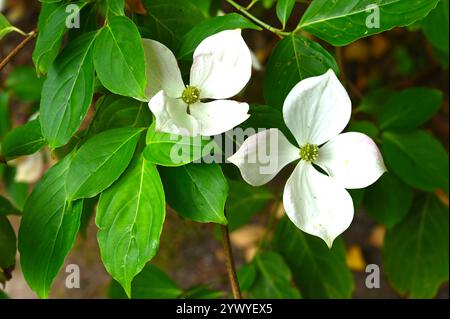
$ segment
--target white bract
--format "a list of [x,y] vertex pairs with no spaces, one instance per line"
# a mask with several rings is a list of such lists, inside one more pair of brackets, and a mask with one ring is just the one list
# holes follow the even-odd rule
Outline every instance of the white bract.
[[[352,199],[346,189],[364,188],[375,182],[386,170],[382,157],[374,141],[364,134],[355,132],[341,133],[349,122],[351,114],[351,102],[347,93],[331,69],[321,76],[308,78],[300,82],[290,91],[283,105],[283,116],[286,124],[300,147],[292,145],[278,129],[265,130],[248,138],[234,155],[227,160],[238,166],[244,179],[251,185],[257,186],[267,183],[285,166],[292,161],[300,160],[285,186],[283,197],[284,208],[288,216],[295,225],[305,232],[322,238],[330,248],[335,238],[348,228],[353,218],[354,210]],[[319,166],[327,175],[318,171],[313,165]],[[270,157],[270,163],[260,159]]]
[[156,118],[156,130],[169,133],[190,136],[202,135],[209,136],[220,134],[229,130],[243,122],[249,117],[248,111],[249,107],[247,103],[241,103],[227,99],[237,94],[243,89],[250,79],[252,62],[250,51],[243,39],[240,30],[226,30],[218,33],[203,40],[194,52],[189,85],[185,86],[175,56],[166,46],[154,40],[144,39],[143,43],[147,64],[148,87],[145,94],[150,98],[149,107]]

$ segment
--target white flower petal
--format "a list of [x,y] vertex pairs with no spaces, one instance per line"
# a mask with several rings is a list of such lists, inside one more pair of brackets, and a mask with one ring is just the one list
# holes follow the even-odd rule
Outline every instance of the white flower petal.
[[190,106],[190,114],[198,121],[199,125],[198,127],[200,135],[209,136],[217,135],[232,129],[248,119],[250,115],[248,114],[249,106],[247,103],[242,103],[230,100],[218,100],[206,103],[196,103]]
[[248,82],[251,76],[252,62],[250,51],[241,35],[241,30],[228,30],[220,32],[203,40],[196,49],[194,53],[190,77],[190,85],[200,88],[201,98],[222,99],[227,99],[239,93],[245,86]]
[[156,118],[156,130],[164,132],[187,136],[195,136],[198,130],[197,131],[198,124],[194,117],[187,113],[187,105],[180,99],[172,98],[166,95],[164,91],[159,91],[149,102],[149,108]]
[[352,198],[346,190],[331,178],[319,172],[309,162],[301,161],[297,166],[287,182],[284,190],[283,199],[284,207],[287,215],[296,226],[306,233],[319,237],[324,240],[330,248],[335,238],[348,228],[353,218],[354,212]]
[[337,78],[331,69],[321,76],[311,77],[301,81],[291,90],[286,99],[283,106],[283,116],[286,124],[293,134],[301,147],[306,143],[321,145],[342,132],[348,123],[351,115],[351,101],[345,89]]
[[299,158],[299,149],[291,144],[286,138],[280,130],[276,129],[268,129],[251,136],[246,140],[235,154],[227,159],[238,167],[244,180],[248,183],[254,186],[259,186],[268,182],[285,166],[291,162]]
[[171,50],[161,43],[150,39],[143,39],[142,42],[145,54],[146,62],[146,72],[148,80],[148,84],[146,90],[146,96],[150,99],[161,90],[164,90],[169,97],[176,98],[180,97],[185,87],[182,79],[180,70],[178,66],[177,61]]
[[386,170],[381,153],[373,140],[365,134],[353,132],[347,132],[339,135],[332,139],[320,148],[318,160],[315,163],[321,167],[332,177],[344,187],[348,189],[363,188],[373,184]]

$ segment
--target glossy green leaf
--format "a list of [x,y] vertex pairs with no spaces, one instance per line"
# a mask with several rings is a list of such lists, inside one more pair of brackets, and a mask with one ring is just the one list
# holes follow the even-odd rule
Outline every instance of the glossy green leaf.
[[128,296],[131,296],[131,284],[135,276],[141,272],[147,262],[156,255],[159,245],[159,241],[165,218],[165,201],[163,187],[156,166],[144,160],[141,154],[129,167],[114,185],[101,195],[97,211],[96,221],[99,231],[97,236],[103,263],[108,271],[124,288]]
[[392,173],[385,173],[377,182],[366,189],[364,200],[364,205],[369,215],[373,217],[376,221],[385,225],[390,228],[402,220],[408,212],[411,206],[413,198],[413,189],[404,183]]
[[95,39],[95,33],[88,33],[69,44],[55,61],[49,72],[43,87],[40,108],[40,120],[43,134],[52,149],[65,145],[80,126],[86,114],[91,103],[94,91],[94,69],[92,59],[92,49]]
[[441,105],[443,97],[442,93],[438,90],[426,88],[410,88],[395,94],[388,100],[380,118],[380,124],[382,129],[390,129],[411,130],[421,125],[432,118],[434,114],[438,111]]
[[5,137],[2,143],[2,152],[5,158],[9,160],[19,156],[28,155],[32,154],[36,152],[42,148],[47,143],[42,135],[40,123],[39,118],[34,120],[30,121],[23,125],[16,128],[8,133]]
[[109,95],[102,96],[97,102],[95,109],[95,115],[91,125],[91,132],[98,133],[110,129],[124,127],[148,127],[150,124],[152,116],[148,107],[147,103],[138,101],[131,98],[108,94]]
[[433,45],[435,47],[448,55],[449,51],[449,0],[440,0],[438,4],[435,9],[431,11],[428,15],[421,23],[422,29],[424,33],[428,39]]
[[19,248],[21,259],[21,267],[28,285],[42,298],[47,298],[50,287],[63,264],[66,256],[73,245],[80,223],[80,218],[83,205],[82,201],[69,202],[65,191],[66,177],[73,155],[69,155],[60,162],[48,170],[45,175],[33,190],[25,205],[19,231]]
[[145,60],[144,53],[139,32],[135,24],[128,18],[124,16],[115,16],[109,19],[109,23],[104,26],[97,37],[94,47],[94,61],[95,69],[100,80],[104,87],[113,93],[126,96],[132,97],[139,100],[146,101],[145,93],[145,89],[147,82],[145,71]]
[[[67,5],[65,4],[46,3],[42,5],[38,23],[38,34],[35,47],[33,53],[33,60],[38,74],[46,74],[58,54],[64,34],[68,30],[66,26],[66,20],[72,12],[66,12]],[[76,4],[81,10],[86,4],[86,2],[76,2],[72,4]]]
[[438,289],[443,282],[448,281],[449,271],[449,219],[448,208],[444,207],[432,194],[417,198],[412,209],[404,220],[386,233],[383,255],[384,268],[390,283],[400,294],[407,295],[412,298],[433,298],[437,293]]
[[155,124],[153,123],[148,130],[146,138],[147,147],[144,150],[144,155],[147,160],[155,164],[165,166],[181,166],[200,159],[204,156],[209,155],[212,153],[220,152],[219,148],[211,138],[202,136],[192,137],[183,136],[161,132],[155,130]]
[[[166,274],[158,268],[156,266],[148,264],[139,275],[136,276],[132,283],[131,294],[131,298],[136,299],[172,299],[179,298],[183,292],[173,280]],[[108,294],[110,299],[126,299],[127,295],[118,282],[112,281]]]
[[275,249],[282,255],[292,271],[295,280],[304,298],[350,298],[354,287],[354,283],[352,274],[348,268],[346,262],[346,253],[344,242],[339,238],[335,240],[330,250],[319,238],[304,233],[295,227],[291,221],[285,217],[278,224],[275,231],[273,242]]
[[77,150],[67,175],[66,186],[68,198],[72,200],[76,199],[93,197],[109,187],[113,182],[117,180],[127,167],[131,160],[141,133],[143,129],[135,128],[119,128],[105,131],[96,135],[90,139]]
[[383,32],[394,27],[409,25],[425,17],[437,4],[439,0],[379,0],[375,1],[371,0],[339,0],[335,1],[323,0],[314,0],[308,7],[301,20],[298,27],[301,29],[311,33],[335,46],[341,46],[346,45],[360,38]]
[[160,172],[163,183],[167,201],[172,208],[183,217],[194,221],[206,223],[211,222],[222,224],[226,224],[227,220],[224,215],[225,202],[228,195],[228,185],[220,167],[218,164],[203,164],[193,163],[182,166],[170,168],[160,167]]
[[422,131],[416,131],[408,133],[385,132],[382,136],[382,143],[381,147],[383,156],[389,170],[391,170],[407,184],[425,191],[434,191],[440,188],[444,190],[448,193],[449,173],[449,164],[448,153],[440,143],[429,134]]
[[102,8],[103,13],[104,11],[105,16],[114,15],[122,16],[125,15],[125,0],[101,0]]
[[20,66],[13,69],[9,75],[6,81],[6,86],[8,90],[18,97],[21,101],[30,102],[34,102],[39,101],[44,80],[37,77],[36,72],[34,68],[30,66]]
[[301,298],[300,292],[296,288],[292,286],[292,275],[291,271],[281,256],[275,252],[270,251],[257,254],[252,262],[255,264],[257,271],[257,276],[252,286],[249,291],[250,298],[263,299],[296,299]]
[[296,2],[296,0],[278,0],[276,6],[276,14],[278,18],[282,25],[283,29],[286,27],[286,24],[291,14]]
[[16,242],[16,236],[14,230],[11,225],[8,219],[4,216],[0,214],[0,270],[9,268],[15,266],[16,252],[17,247]]
[[144,37],[159,41],[168,47],[174,52],[176,52],[184,35],[188,32],[196,25],[207,18],[206,14],[196,2],[195,0],[143,0],[144,7],[146,8],[148,16],[143,17],[139,17],[138,21],[141,27],[142,31]]
[[309,77],[321,75],[331,68],[338,74],[339,69],[335,60],[331,54],[330,54],[317,43],[298,35],[291,35],[278,42],[268,62],[264,83],[264,96],[266,104],[281,109],[285,99],[288,94],[295,85],[302,80]]
[[2,196],[0,196],[0,216],[16,215],[20,215],[20,212],[11,204],[9,200]]
[[241,15],[236,13],[231,13],[223,16],[214,17],[201,22],[193,27],[181,40],[181,44],[177,55],[178,59],[190,61],[192,59],[194,51],[199,44],[206,38],[210,36],[225,30],[238,29],[251,29],[258,30],[262,29]]

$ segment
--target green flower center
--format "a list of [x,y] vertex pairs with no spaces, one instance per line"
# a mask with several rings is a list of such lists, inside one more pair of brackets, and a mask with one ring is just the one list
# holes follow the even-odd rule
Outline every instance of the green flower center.
[[300,157],[301,159],[309,162],[313,162],[317,160],[318,159],[319,151],[319,147],[316,145],[307,143],[304,146],[300,147]]
[[200,99],[200,91],[197,87],[191,86],[187,86],[184,90],[181,96],[182,100],[187,104],[190,105],[195,103],[199,101]]

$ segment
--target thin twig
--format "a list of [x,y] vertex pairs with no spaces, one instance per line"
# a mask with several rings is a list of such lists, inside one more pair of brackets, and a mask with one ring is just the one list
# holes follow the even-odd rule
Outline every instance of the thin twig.
[[236,272],[231,246],[228,227],[229,226],[221,225],[223,243],[226,260],[226,266],[229,279],[232,292],[234,299],[242,299],[242,296]]
[[37,30],[35,29],[28,34],[26,38],[15,47],[0,63],[0,71],[20,52],[36,35],[37,34]]

